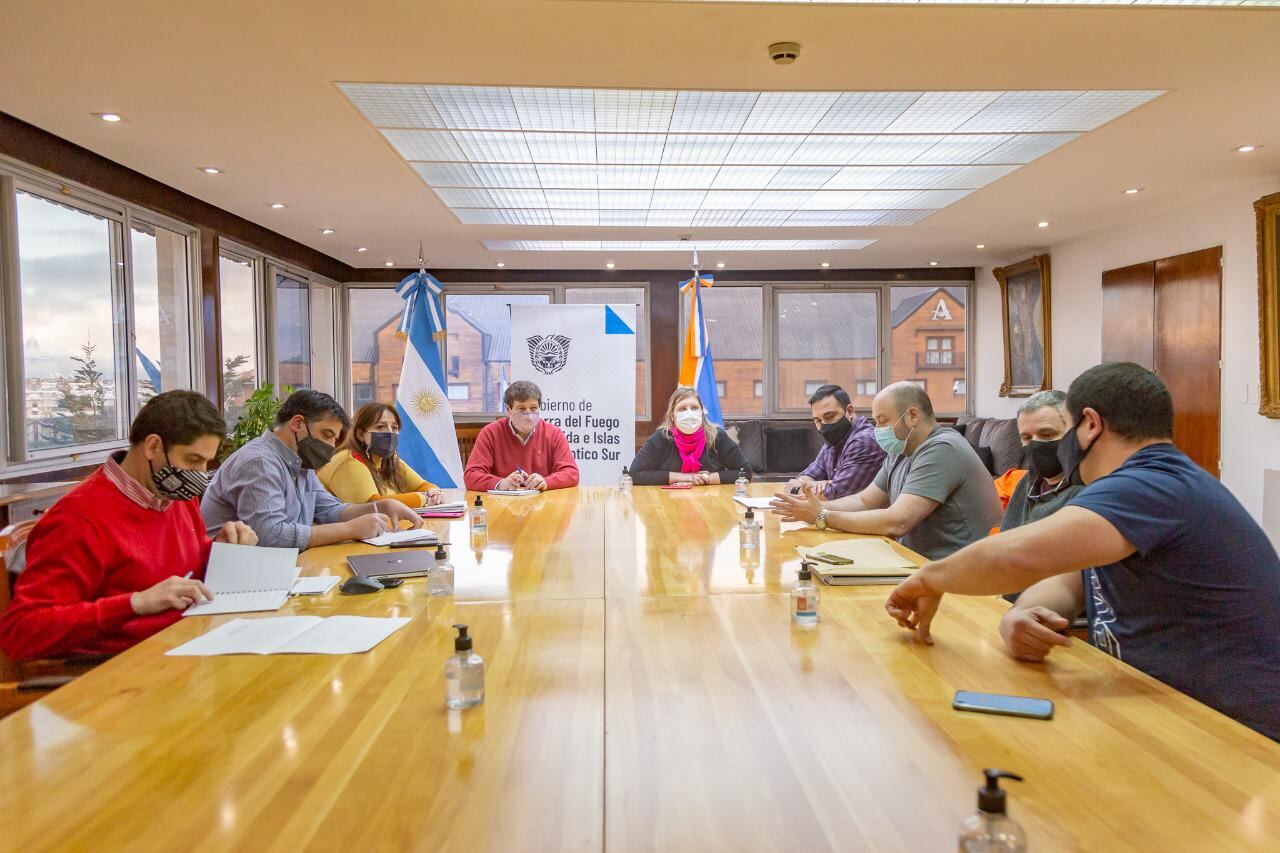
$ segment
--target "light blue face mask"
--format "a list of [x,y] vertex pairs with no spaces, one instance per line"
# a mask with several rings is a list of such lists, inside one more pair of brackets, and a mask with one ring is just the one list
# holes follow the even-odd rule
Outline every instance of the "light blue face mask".
[[910,431],[907,438],[897,438],[895,431],[895,426],[905,418],[906,412],[892,425],[875,428],[875,437],[877,442],[884,451],[891,455],[899,455],[903,453],[911,433]]

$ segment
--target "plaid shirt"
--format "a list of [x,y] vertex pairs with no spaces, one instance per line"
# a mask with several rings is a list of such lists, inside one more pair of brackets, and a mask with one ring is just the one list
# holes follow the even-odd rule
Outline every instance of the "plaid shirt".
[[144,508],[163,512],[170,506],[171,500],[156,495],[124,471],[121,465],[127,451],[120,450],[110,455],[104,466],[104,475],[112,483],[130,500]]
[[822,448],[814,461],[801,474],[817,481],[829,481],[824,490],[825,499],[831,500],[860,492],[871,483],[882,466],[886,455],[875,440],[875,429],[873,424],[864,416],[855,416],[851,430],[839,447],[827,445]]

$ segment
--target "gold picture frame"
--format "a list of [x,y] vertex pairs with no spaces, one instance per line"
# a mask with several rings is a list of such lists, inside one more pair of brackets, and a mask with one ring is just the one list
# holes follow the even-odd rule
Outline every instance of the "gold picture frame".
[[1260,371],[1259,413],[1265,417],[1280,419],[1280,252],[1277,245],[1277,235],[1280,230],[1280,192],[1262,198],[1254,202],[1257,225],[1257,238],[1259,305]]
[[1026,397],[1052,387],[1051,364],[1051,288],[1049,255],[1036,256],[1012,265],[994,268],[992,272],[1000,285],[1004,355],[1004,379],[999,392],[1000,397]]

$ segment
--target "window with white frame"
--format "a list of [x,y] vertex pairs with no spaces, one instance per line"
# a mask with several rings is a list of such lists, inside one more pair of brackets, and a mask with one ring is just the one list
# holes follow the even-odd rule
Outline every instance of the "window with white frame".
[[257,285],[257,261],[252,257],[223,250],[219,254],[220,329],[222,362],[221,369],[224,416],[229,426],[233,426],[249,397],[262,381],[259,353],[259,332],[261,321]]
[[0,247],[12,253],[13,278],[4,280],[6,311],[4,337],[4,383],[10,402],[5,458],[0,466],[7,468],[118,447],[126,442],[129,423],[146,401],[160,391],[191,387],[199,363],[193,348],[193,229],[89,190],[71,187],[26,167],[0,164],[0,191],[4,196]]
[[[967,411],[967,365],[964,358],[968,333],[966,311],[971,285],[966,282],[906,286],[886,283],[835,284],[721,282],[701,293],[717,378],[731,380],[720,404],[727,417],[793,417],[808,408],[807,399],[821,382],[836,383],[850,392],[854,405],[866,412],[877,392],[891,381],[909,380],[930,388],[936,412],[957,415]],[[683,341],[689,314],[688,296],[683,296],[677,344]],[[753,396],[732,380],[752,377]]]

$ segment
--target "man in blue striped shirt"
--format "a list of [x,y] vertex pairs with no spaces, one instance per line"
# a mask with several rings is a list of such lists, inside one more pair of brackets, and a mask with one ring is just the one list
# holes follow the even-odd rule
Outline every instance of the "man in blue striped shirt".
[[825,499],[831,500],[860,492],[871,483],[883,464],[886,455],[876,441],[874,425],[866,418],[856,414],[848,392],[838,385],[828,384],[818,388],[809,400],[814,424],[826,442],[816,458],[800,475],[786,484],[788,490],[807,485],[819,486]]

